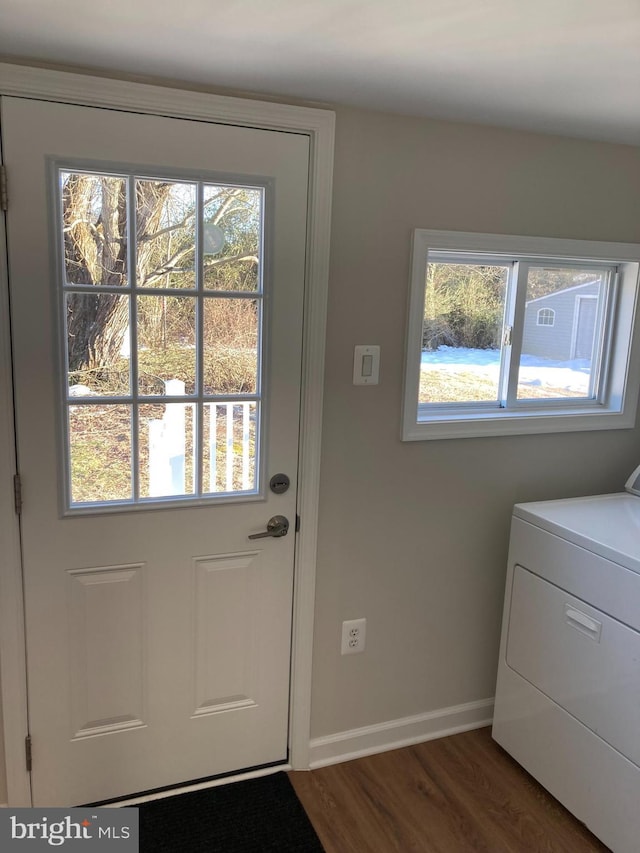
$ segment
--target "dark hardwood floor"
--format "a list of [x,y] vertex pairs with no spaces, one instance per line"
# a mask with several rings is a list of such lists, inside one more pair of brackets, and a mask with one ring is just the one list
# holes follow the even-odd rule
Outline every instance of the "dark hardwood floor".
[[327,853],[413,853],[474,853],[589,853],[608,850],[491,739],[490,728],[485,728],[307,772],[290,772],[290,779],[314,826]]

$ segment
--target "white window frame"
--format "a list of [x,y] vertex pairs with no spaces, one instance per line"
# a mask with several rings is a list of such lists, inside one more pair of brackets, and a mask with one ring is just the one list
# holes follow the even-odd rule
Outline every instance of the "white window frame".
[[539,326],[552,328],[555,324],[555,310],[550,308],[539,308],[537,314],[537,320],[536,325]]
[[[640,245],[550,238],[415,229],[413,239],[402,420],[402,440],[408,441],[451,438],[629,428],[634,428],[640,383],[640,325],[637,321],[640,260]],[[601,391],[599,399],[523,401],[512,407],[486,406],[482,404],[419,404],[419,392],[426,270],[430,252],[491,255],[509,262],[544,259],[563,264],[588,262],[617,267],[615,301],[606,325],[610,343],[603,354]],[[521,344],[523,316],[514,323],[514,343]]]

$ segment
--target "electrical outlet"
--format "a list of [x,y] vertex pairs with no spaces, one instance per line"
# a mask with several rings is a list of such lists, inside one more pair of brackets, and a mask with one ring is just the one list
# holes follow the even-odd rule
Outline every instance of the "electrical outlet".
[[341,655],[343,655],[363,652],[365,648],[366,630],[366,618],[343,621],[342,626]]

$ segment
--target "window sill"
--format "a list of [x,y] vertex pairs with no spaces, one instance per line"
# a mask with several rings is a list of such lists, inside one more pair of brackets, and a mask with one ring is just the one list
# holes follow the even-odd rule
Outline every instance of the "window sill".
[[561,409],[534,412],[530,410],[519,412],[502,410],[457,412],[431,411],[427,413],[421,406],[418,411],[419,421],[403,425],[402,441],[467,438],[490,436],[519,435],[634,428],[635,422],[634,413],[613,410],[602,406],[580,408],[579,414],[575,410]]

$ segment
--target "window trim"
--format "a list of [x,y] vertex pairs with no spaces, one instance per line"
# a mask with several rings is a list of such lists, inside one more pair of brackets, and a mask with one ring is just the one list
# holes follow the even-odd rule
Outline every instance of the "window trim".
[[[555,310],[550,308],[539,308],[537,313],[536,322],[536,326],[551,328],[555,325]],[[541,316],[543,321],[541,323]]]
[[[408,311],[401,437],[403,441],[609,429],[632,428],[635,424],[640,382],[640,323],[637,322],[640,257],[640,244],[576,240],[568,239],[415,229],[413,234],[410,291]],[[426,266],[429,251],[491,255],[513,260],[520,259],[552,258],[567,264],[583,260],[618,266],[617,298],[609,328],[611,345],[603,357],[602,369],[606,377],[601,400],[568,404],[561,400],[509,409],[451,405],[439,407],[418,403]]]

